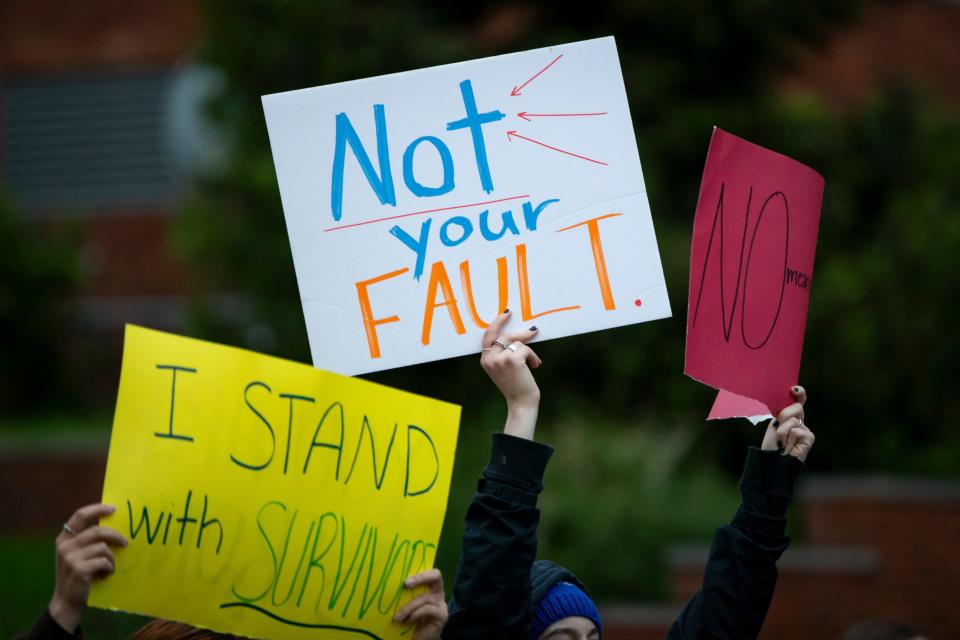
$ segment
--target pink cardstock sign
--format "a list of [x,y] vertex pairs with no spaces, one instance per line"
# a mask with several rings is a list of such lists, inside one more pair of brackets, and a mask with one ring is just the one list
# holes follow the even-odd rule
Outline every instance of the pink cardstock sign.
[[766,405],[758,401],[731,393],[722,389],[718,393],[707,420],[736,418],[740,417],[747,418],[756,423],[769,415],[769,410]]
[[[692,244],[685,361],[685,374],[705,384],[764,404],[774,416],[793,401],[789,388],[797,383],[811,286],[824,183],[820,175],[801,163],[715,128],[710,144],[695,216]],[[756,405],[739,407],[725,401],[727,414],[744,415],[756,414]]]

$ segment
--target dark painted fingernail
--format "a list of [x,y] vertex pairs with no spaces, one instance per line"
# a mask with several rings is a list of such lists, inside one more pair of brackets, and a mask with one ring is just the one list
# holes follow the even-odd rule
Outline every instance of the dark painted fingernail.
[[800,389],[798,386],[794,386],[793,389],[793,390],[795,393],[799,393]]
[[773,420],[772,423],[773,428],[777,428],[779,427],[779,423],[777,420]]
[[529,329],[529,331],[534,332],[538,330],[539,329],[535,326],[531,326]]
[[507,314],[511,311],[508,309],[504,309],[503,314]]

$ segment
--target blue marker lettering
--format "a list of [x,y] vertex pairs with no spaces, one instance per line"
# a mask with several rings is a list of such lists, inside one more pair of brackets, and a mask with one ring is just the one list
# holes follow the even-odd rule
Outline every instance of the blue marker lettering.
[[[471,235],[473,228],[472,224],[468,218],[461,216],[454,216],[446,221],[440,228],[440,238],[442,243],[446,246],[451,247],[462,243]],[[461,233],[459,237],[455,239],[451,238],[448,231],[450,226],[455,224],[461,228]]]
[[402,242],[416,254],[417,258],[414,273],[414,279],[419,280],[423,272],[428,241],[429,231],[433,218],[429,218],[422,223],[419,240],[415,239],[398,225],[396,225],[390,229],[390,233]]
[[376,132],[378,161],[381,173],[377,174],[349,118],[344,112],[336,116],[336,129],[335,152],[332,171],[331,204],[333,219],[338,222],[342,218],[343,182],[346,147],[348,143],[368,182],[382,204],[396,205],[396,198],[390,164],[384,108],[383,104],[374,104],[374,113]]
[[464,80],[459,85],[464,103],[466,114],[465,118],[447,123],[447,130],[451,131],[469,127],[472,137],[477,165],[482,187],[486,193],[491,193],[494,188],[488,165],[482,129],[482,125],[500,120],[506,117],[504,113],[498,110],[482,113],[478,113],[475,97],[470,80]]
[[[404,180],[409,190],[418,197],[426,197],[442,195],[454,189],[454,171],[453,160],[449,148],[438,138],[431,136],[423,136],[413,141],[406,149],[403,158],[403,168]],[[437,187],[428,187],[421,184],[416,180],[413,174],[413,165],[415,149],[423,142],[428,142],[434,146],[442,163],[443,173],[443,183]]]
[[534,208],[529,201],[523,203],[522,207],[523,209],[524,221],[526,228],[530,231],[535,231],[537,228],[538,217],[547,206],[560,201],[557,199],[549,199],[540,203]]
[[508,230],[514,235],[518,235],[519,231],[514,220],[513,214],[510,209],[502,213],[502,227],[498,234],[491,231],[489,224],[489,210],[484,210],[479,217],[479,226],[483,238],[489,241],[494,241],[503,237]]

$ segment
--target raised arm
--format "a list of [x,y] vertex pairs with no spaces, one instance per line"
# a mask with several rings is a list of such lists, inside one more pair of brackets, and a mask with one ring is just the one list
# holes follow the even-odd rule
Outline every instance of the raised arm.
[[516,333],[501,333],[510,313],[505,311],[489,327],[483,336],[481,364],[507,401],[507,419],[502,434],[494,434],[491,458],[478,485],[478,490],[467,512],[463,543],[448,620],[442,638],[453,640],[480,638],[501,640],[528,639],[531,610],[530,573],[536,554],[536,532],[539,521],[537,497],[542,489],[542,476],[552,452],[551,448],[533,441],[540,398],[540,393],[530,369],[540,367],[541,361],[525,343],[536,335],[536,327]]
[[702,588],[689,602],[672,627],[668,637],[672,640],[692,640],[757,638],[772,600],[777,577],[776,563],[790,542],[785,535],[786,513],[793,494],[794,483],[814,442],[814,435],[804,423],[805,392],[802,387],[793,387],[792,392],[797,402],[787,407],[768,425],[760,449],[750,447],[739,486],[742,502],[731,523],[717,530],[706,567]]

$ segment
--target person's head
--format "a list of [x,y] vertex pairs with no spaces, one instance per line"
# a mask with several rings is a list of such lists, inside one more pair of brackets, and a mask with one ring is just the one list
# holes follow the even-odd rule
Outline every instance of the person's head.
[[194,627],[186,624],[160,619],[155,619],[148,622],[132,634],[131,640],[241,640],[232,635],[219,633],[206,629]]
[[531,630],[531,640],[600,640],[602,628],[597,608],[582,584],[570,571],[549,561],[543,560],[535,562],[531,572],[531,592],[533,607]]
[[913,626],[903,623],[894,621],[874,619],[861,622],[848,629],[842,637],[842,640],[927,640],[923,633]]

